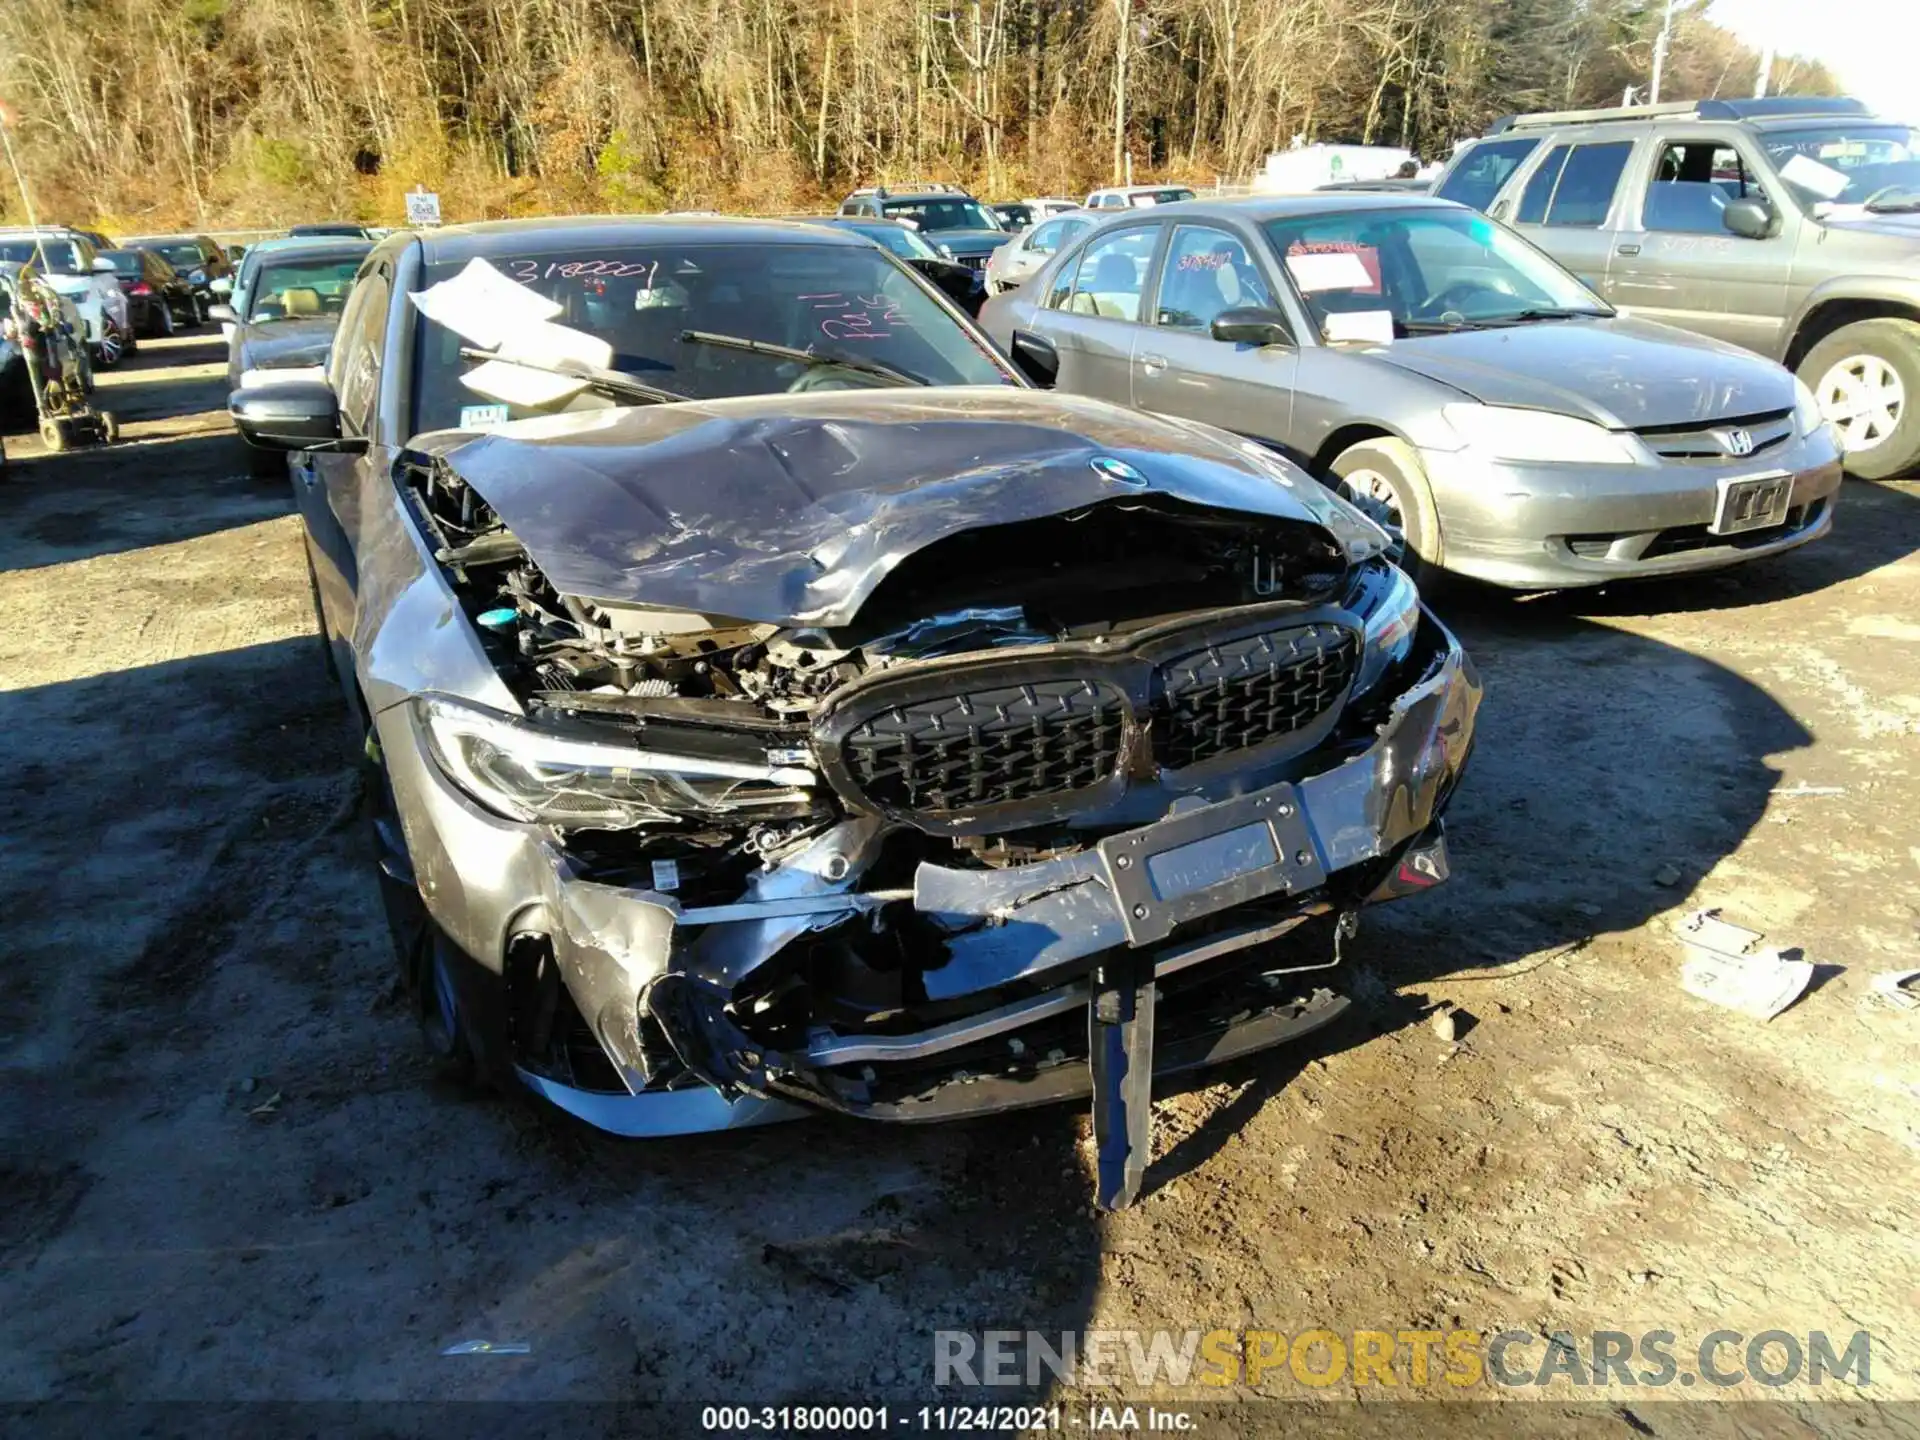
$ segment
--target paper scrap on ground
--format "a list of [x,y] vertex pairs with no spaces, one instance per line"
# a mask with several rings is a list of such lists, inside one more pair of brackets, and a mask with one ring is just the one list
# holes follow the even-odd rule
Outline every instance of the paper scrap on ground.
[[469,1340],[456,1343],[447,1347],[440,1353],[444,1356],[452,1356],[474,1354],[493,1354],[526,1355],[531,1353],[531,1346],[529,1342],[515,1341],[494,1342],[483,1340]]
[[1371,310],[1361,312],[1331,313],[1326,316],[1323,326],[1323,334],[1328,341],[1355,341],[1389,345],[1394,339],[1394,321],[1392,313],[1386,310]]
[[1920,969],[1883,972],[1874,976],[1871,984],[1874,997],[1896,1009],[1911,1011],[1920,1009]]
[[1716,911],[1699,910],[1684,918],[1678,931],[1690,954],[1681,969],[1682,988],[1698,998],[1768,1021],[1790,1006],[1810,985],[1815,967],[1808,961],[1787,959],[1779,950],[1758,948],[1763,935],[1722,920]]
[[1844,191],[1850,182],[1847,174],[1803,154],[1794,154],[1780,169],[1781,176],[1788,181],[1827,200],[1832,200]]
[[458,275],[410,295],[411,303],[423,314],[481,348],[496,349],[511,334],[532,323],[548,321],[562,312],[562,306],[513,280],[484,260],[474,259]]
[[1352,252],[1290,254],[1286,258],[1286,265],[1297,287],[1305,293],[1345,289],[1370,290],[1375,283],[1358,255]]

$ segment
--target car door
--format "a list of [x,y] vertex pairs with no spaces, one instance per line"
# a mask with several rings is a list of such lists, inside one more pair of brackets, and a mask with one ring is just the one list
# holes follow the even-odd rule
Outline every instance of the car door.
[[[1802,221],[1793,208],[1768,196],[1755,176],[1761,172],[1737,135],[1688,132],[1680,127],[1656,132],[1626,207],[1609,272],[1608,300],[1641,316],[1718,338],[1769,355],[1779,352],[1793,259]],[[1767,200],[1780,222],[1775,234],[1763,239],[1744,238],[1726,230],[1722,217],[1727,202],[1741,197]]]
[[1613,248],[1623,180],[1636,149],[1634,139],[1576,138],[1552,148],[1536,162],[1520,187],[1516,205],[1512,184],[1487,213],[1513,227],[1603,296],[1606,292],[1609,259]]
[[1059,363],[1056,387],[1069,393],[1094,396],[1121,404],[1132,404],[1132,361],[1156,254],[1166,226],[1141,223],[1100,230],[1061,266],[1052,289],[1032,316],[1041,336],[1053,344]]
[[1063,246],[1069,244],[1090,226],[1091,220],[1061,218],[1038,225],[1007,247],[1012,253],[1003,266],[1000,278],[1006,285],[1018,285],[1029,279]]
[[1214,319],[1225,310],[1254,307],[1277,311],[1274,280],[1263,267],[1256,242],[1225,226],[1203,222],[1175,223],[1158,274],[1147,326],[1141,333],[1134,355],[1133,403],[1144,410],[1202,421],[1278,444],[1285,443],[1291,419],[1293,387],[1299,361],[1297,345],[1259,346],[1215,340],[1209,330]]
[[[305,525],[327,639],[345,665],[342,674],[352,674],[350,645],[359,579],[351,541],[358,528],[359,491],[362,466],[384,467],[386,460],[377,445],[362,455],[306,451],[294,455],[291,466],[296,499]],[[335,337],[326,373],[339,401],[342,436],[373,439],[393,278],[391,260],[374,256],[359,270]]]

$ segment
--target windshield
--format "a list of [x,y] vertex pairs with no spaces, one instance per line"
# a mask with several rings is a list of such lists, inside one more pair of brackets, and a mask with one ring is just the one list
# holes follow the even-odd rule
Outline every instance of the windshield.
[[191,244],[167,244],[152,247],[172,265],[183,270],[201,269],[207,261],[197,245]]
[[35,261],[37,253],[44,253],[45,261],[42,267],[47,274],[75,275],[84,273],[78,246],[73,241],[49,238],[38,242],[31,239],[17,239],[0,242],[0,261],[22,262]]
[[933,246],[914,231],[897,224],[857,225],[848,227],[869,238],[875,240],[895,254],[908,259],[935,259],[940,258]]
[[138,277],[141,273],[141,257],[137,251],[100,251],[100,257],[109,261],[118,275]]
[[1407,209],[1341,213],[1273,221],[1264,228],[1319,329],[1328,338],[1383,338],[1447,329],[1611,313],[1609,307],[1570,274],[1515,235],[1478,213],[1451,209]]
[[281,320],[336,316],[342,311],[353,279],[364,257],[357,255],[331,259],[264,265],[253,292],[245,319],[252,323],[269,323]]
[[1903,126],[1880,124],[1833,124],[1815,128],[1764,132],[1760,140],[1788,187],[1808,206],[1822,201],[1845,205],[1865,205],[1877,209],[1906,209],[1920,206],[1920,134]]
[[[418,321],[413,430],[473,428],[541,414],[599,408],[616,400],[592,391],[570,393],[550,402],[517,398],[512,383],[497,390],[462,348],[492,349],[504,314],[544,316],[550,327],[539,332],[542,352],[620,372],[657,389],[699,399],[897,384],[883,375],[822,362],[835,355],[932,385],[1016,384],[1010,372],[897,262],[877,248],[830,244],[686,244],[533,251],[464,264],[448,263],[427,267],[426,283],[448,289],[414,296]],[[712,342],[715,337],[785,348],[806,356],[770,354]],[[490,370],[525,377],[518,367],[489,365]],[[503,289],[517,280],[525,294]]]
[[1003,228],[990,211],[979,203],[970,199],[952,198],[889,200],[883,204],[883,213],[889,217],[915,219],[924,230],[983,229],[996,230]]

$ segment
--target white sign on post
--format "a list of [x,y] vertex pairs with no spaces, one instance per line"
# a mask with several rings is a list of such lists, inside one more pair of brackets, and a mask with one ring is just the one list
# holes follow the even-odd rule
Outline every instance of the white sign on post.
[[408,224],[414,226],[438,226],[441,222],[440,202],[437,193],[417,190],[405,196]]

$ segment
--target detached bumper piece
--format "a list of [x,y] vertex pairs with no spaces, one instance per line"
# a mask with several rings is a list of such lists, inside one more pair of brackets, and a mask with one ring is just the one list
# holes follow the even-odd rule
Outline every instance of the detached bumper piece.
[[1093,1102],[1093,1129],[1096,1151],[1096,1194],[1099,1205],[1111,1211],[1127,1207],[1137,1198],[1151,1151],[1151,1085],[1156,991],[1151,978],[1151,966],[1128,954],[1104,962],[1094,968],[1089,1019],[1089,1047]]

